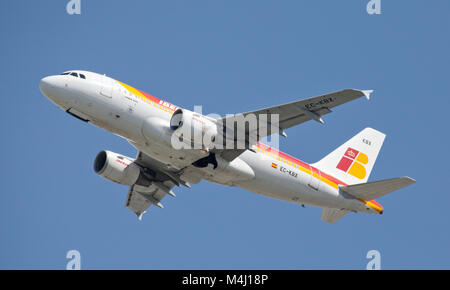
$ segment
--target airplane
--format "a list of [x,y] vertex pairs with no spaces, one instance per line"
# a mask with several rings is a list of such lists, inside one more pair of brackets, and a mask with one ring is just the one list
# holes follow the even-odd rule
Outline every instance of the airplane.
[[[179,107],[105,75],[81,70],[71,70],[61,74],[44,77],[39,83],[40,90],[48,99],[70,115],[104,129],[124,138],[137,149],[137,157],[133,158],[106,150],[99,152],[94,161],[94,171],[103,178],[116,183],[129,186],[125,206],[135,213],[140,220],[151,204],[163,209],[161,200],[167,195],[175,197],[173,187],[182,185],[188,187],[203,180],[222,185],[236,186],[257,194],[305,206],[310,205],[322,208],[321,220],[333,224],[350,212],[382,214],[384,209],[375,199],[414,183],[414,178],[403,177],[367,182],[386,135],[372,128],[366,128],[317,162],[309,164],[258,141],[274,133],[286,137],[286,129],[311,120],[323,123],[322,116],[330,113],[332,108],[364,96],[369,99],[372,90],[348,89],[258,110],[214,118]],[[258,122],[256,127],[241,129],[234,125],[238,117],[252,116],[260,121],[269,115],[278,121],[268,125]],[[202,146],[175,148],[173,140],[179,140],[183,144],[193,144],[192,138],[179,133],[194,130],[202,136],[210,136]],[[233,146],[210,146],[225,141],[230,141]]]

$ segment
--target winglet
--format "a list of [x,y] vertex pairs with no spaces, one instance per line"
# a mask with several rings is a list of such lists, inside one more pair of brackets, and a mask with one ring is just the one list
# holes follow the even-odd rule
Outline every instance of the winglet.
[[147,212],[145,211],[141,212],[142,213],[135,212],[138,217],[138,220],[141,221],[142,219],[143,214]]
[[370,101],[370,97],[371,93],[375,90],[361,90],[361,91],[368,101],[369,99]]

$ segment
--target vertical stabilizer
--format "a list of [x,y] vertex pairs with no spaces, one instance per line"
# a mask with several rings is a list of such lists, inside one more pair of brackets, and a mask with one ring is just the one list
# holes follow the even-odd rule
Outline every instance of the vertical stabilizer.
[[363,183],[367,182],[372,169],[383,143],[386,135],[378,131],[371,128],[366,128],[315,164],[313,166],[328,174],[333,176],[349,185]]

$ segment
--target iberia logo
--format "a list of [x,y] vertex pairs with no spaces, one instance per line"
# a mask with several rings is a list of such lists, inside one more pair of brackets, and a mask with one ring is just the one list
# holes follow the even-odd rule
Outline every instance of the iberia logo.
[[365,154],[354,149],[349,147],[344,155],[338,164],[336,168],[337,168],[351,175],[360,179],[364,179],[366,175],[366,171],[365,166],[368,162],[368,156]]

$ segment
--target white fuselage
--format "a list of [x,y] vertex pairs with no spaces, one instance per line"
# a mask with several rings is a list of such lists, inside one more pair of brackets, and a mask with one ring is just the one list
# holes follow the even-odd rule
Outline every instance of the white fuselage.
[[[284,154],[273,154],[275,150],[260,144],[254,152],[247,150],[230,163],[223,161],[215,170],[212,165],[202,168],[191,166],[192,163],[208,154],[203,150],[186,149],[177,151],[170,144],[169,122],[176,106],[142,92],[106,76],[84,71],[71,71],[77,75],[58,75],[47,77],[41,80],[40,87],[44,94],[60,108],[79,118],[105,129],[126,139],[138,149],[153,158],[167,165],[167,169],[185,170],[184,178],[189,182],[197,182],[201,179],[220,184],[240,187],[252,192],[286,201],[323,207],[344,209],[360,212],[377,213],[362,200],[346,197],[340,193],[339,187],[341,183],[305,163]],[[81,74],[86,78],[81,78]]]

